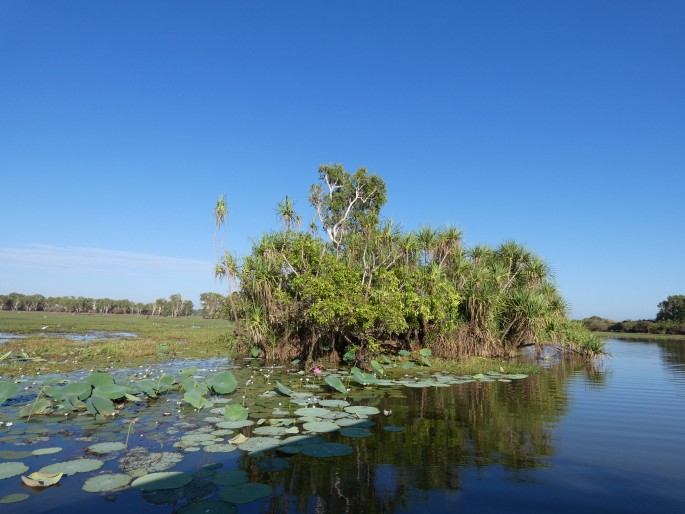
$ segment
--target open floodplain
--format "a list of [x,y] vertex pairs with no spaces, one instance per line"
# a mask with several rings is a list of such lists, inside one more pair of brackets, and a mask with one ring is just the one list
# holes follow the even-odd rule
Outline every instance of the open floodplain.
[[[274,365],[253,359],[228,358],[227,322],[197,318],[152,318],[31,315],[29,326],[13,319],[23,313],[1,313],[0,333],[14,335],[0,344],[0,372],[0,509],[2,513],[147,512],[528,512],[685,512],[685,432],[685,341],[607,341],[609,356],[590,364],[544,353],[541,372],[521,373],[525,366],[501,365],[469,375],[424,366],[420,355],[380,358],[386,373],[373,375],[345,369],[300,370],[297,364]],[[76,337],[103,331],[94,339]]]

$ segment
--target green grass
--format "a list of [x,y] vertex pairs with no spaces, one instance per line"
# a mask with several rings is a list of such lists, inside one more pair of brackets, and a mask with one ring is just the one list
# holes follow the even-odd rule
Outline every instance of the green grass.
[[[103,315],[0,311],[0,331],[28,335],[28,337],[0,344],[0,356],[11,352],[0,368],[2,375],[9,376],[64,372],[84,368],[127,367],[181,358],[185,359],[204,358],[229,355],[231,350],[227,335],[232,329],[232,323],[225,320],[211,320],[198,317],[165,318],[128,315]],[[100,340],[88,342],[71,340],[59,335],[67,333],[85,333],[91,331],[134,332],[138,337],[112,340]]]

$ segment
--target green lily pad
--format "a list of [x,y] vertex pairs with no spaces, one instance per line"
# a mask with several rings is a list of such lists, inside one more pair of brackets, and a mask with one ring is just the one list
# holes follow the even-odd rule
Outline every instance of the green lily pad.
[[294,415],[299,417],[320,418],[325,418],[330,417],[331,411],[327,409],[323,408],[311,407],[306,407],[298,409],[294,412]]
[[312,422],[308,422],[303,424],[303,429],[310,432],[321,433],[333,432],[339,430],[340,426],[334,422],[326,421],[314,421]]
[[19,411],[19,417],[27,417],[36,415],[49,414],[52,410],[52,401],[45,399],[41,399],[23,407]]
[[308,456],[320,458],[324,458],[340,456],[345,456],[351,454],[353,450],[351,446],[341,443],[325,442],[323,443],[307,445],[303,446],[301,453]]
[[8,399],[15,395],[18,391],[18,384],[10,381],[0,381],[0,405],[4,403]]
[[94,415],[98,414],[104,416],[111,415],[115,414],[116,410],[113,403],[110,399],[102,397],[98,395],[93,395],[86,400],[86,407],[89,412]]
[[243,443],[239,445],[239,449],[250,453],[269,450],[274,449],[278,447],[282,444],[281,440],[271,437],[252,437]]
[[215,374],[207,380],[207,385],[210,389],[219,394],[228,394],[234,391],[237,386],[237,382],[233,374],[230,371],[226,370]]
[[39,472],[35,472],[26,477],[22,475],[21,479],[23,483],[30,487],[41,488],[49,487],[56,484],[62,479],[63,473],[51,474],[47,474]]
[[124,474],[105,474],[89,478],[82,487],[83,490],[87,492],[104,492],[120,490],[128,486],[132,478],[131,476]]
[[383,427],[383,430],[390,432],[403,432],[405,428],[401,427],[393,426],[388,425]]
[[141,446],[130,451],[123,457],[119,460],[119,466],[122,471],[135,477],[140,477],[149,473],[167,470],[183,460],[183,455],[175,452],[150,452]]
[[210,453],[226,453],[234,451],[238,448],[232,444],[211,444],[203,447],[204,451]]
[[110,385],[115,383],[114,378],[110,374],[103,372],[95,372],[86,377],[86,382],[94,387],[105,385]]
[[334,375],[329,375],[324,378],[324,380],[330,387],[343,394],[347,394],[347,389],[342,382],[338,376]]
[[335,421],[337,425],[341,427],[345,427],[364,428],[374,426],[375,422],[367,419],[349,418],[342,418]]
[[206,399],[198,390],[194,389],[190,389],[184,393],[184,400],[196,409],[208,408],[212,406],[212,402]]
[[44,467],[40,471],[40,473],[49,474],[63,473],[65,475],[72,475],[77,473],[93,471],[98,469],[104,465],[103,461],[96,459],[77,459],[69,461],[55,463]]
[[335,399],[325,399],[327,400],[322,400],[318,402],[320,406],[329,408],[344,407],[348,406],[351,404],[349,402],[345,400]]
[[134,488],[145,492],[166,489],[174,489],[182,487],[190,483],[193,478],[190,474],[183,472],[155,472],[136,479],[130,484]]
[[364,416],[379,414],[381,412],[376,407],[366,406],[351,406],[343,408],[346,412],[357,415]]
[[224,416],[227,421],[240,421],[248,419],[248,411],[242,404],[237,403],[227,406],[225,409]]
[[0,504],[6,504],[19,502],[28,499],[30,495],[25,493],[14,493],[16,494],[10,494],[0,498]]
[[266,484],[249,482],[247,483],[226,487],[219,492],[219,496],[224,500],[236,504],[241,504],[248,503],[270,496],[273,491],[272,487]]
[[232,421],[223,421],[216,424],[217,427],[223,429],[237,429],[245,427],[254,425],[254,420],[244,419],[246,420]]
[[287,396],[291,396],[294,392],[289,388],[281,383],[277,381],[276,384],[278,391],[282,394]]
[[102,455],[119,451],[125,450],[126,448],[125,444],[120,442],[105,442],[92,445],[87,448],[87,451],[94,454]]
[[32,454],[37,456],[41,455],[45,455],[57,453],[63,450],[62,449],[61,447],[52,447],[50,448],[45,448],[33,450]]
[[0,464],[0,479],[4,479],[19,475],[27,471],[30,468],[21,462],[4,462]]
[[114,384],[108,384],[95,387],[92,392],[93,395],[96,395],[113,400],[124,398],[126,394],[127,389],[122,386]]

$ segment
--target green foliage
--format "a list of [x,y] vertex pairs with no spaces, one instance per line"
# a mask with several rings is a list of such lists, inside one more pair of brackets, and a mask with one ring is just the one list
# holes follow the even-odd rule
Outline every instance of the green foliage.
[[677,322],[681,323],[685,322],[685,295],[673,295],[658,304],[659,311],[656,317],[656,321],[664,321]]
[[[241,287],[235,298],[247,348],[259,348],[267,355],[302,359],[307,370],[315,359],[333,357],[368,368],[372,357],[418,347],[424,349],[417,362],[430,366],[429,356],[452,358],[467,356],[509,356],[525,345],[557,341],[559,329],[567,323],[566,304],[554,285],[548,265],[521,245],[509,240],[497,247],[479,246],[469,249],[462,248],[460,231],[453,227],[436,228],[428,226],[406,233],[390,221],[379,217],[387,196],[384,180],[362,168],[352,175],[337,164],[319,167],[319,182],[311,187],[310,201],[329,240],[318,237],[318,233],[294,230],[299,218],[287,196],[277,207],[284,224],[283,231],[267,233],[253,243],[252,253],[232,269]],[[585,341],[587,337],[583,327],[565,331],[563,342],[566,348],[570,333]]]

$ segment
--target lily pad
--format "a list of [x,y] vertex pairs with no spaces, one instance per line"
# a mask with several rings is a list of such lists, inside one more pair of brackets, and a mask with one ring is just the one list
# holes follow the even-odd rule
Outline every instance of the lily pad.
[[92,392],[93,395],[97,395],[106,398],[114,400],[124,398],[126,394],[126,388],[122,386],[114,384],[107,384],[95,387]]
[[375,407],[369,406],[363,406],[357,405],[359,406],[351,406],[343,408],[346,412],[357,415],[364,416],[379,414],[380,410]]
[[19,412],[19,417],[30,417],[28,416],[47,414],[52,412],[52,402],[46,399],[42,399],[34,402],[21,408]]
[[207,380],[207,385],[210,389],[219,394],[228,394],[234,391],[237,386],[237,382],[234,376],[231,372],[226,370],[215,374]]
[[57,453],[63,450],[62,449],[61,447],[52,447],[50,448],[45,448],[33,450],[32,454],[37,456],[41,455],[45,455]]
[[104,492],[120,490],[128,486],[131,481],[132,477],[126,474],[105,474],[89,478],[82,487],[83,490],[87,492]]
[[119,451],[125,450],[126,448],[125,444],[120,442],[105,442],[92,445],[87,448],[87,451],[94,454],[103,455]]
[[19,475],[27,471],[30,468],[21,462],[4,462],[0,464],[0,479],[4,479]]
[[225,409],[224,416],[227,421],[240,421],[248,419],[248,410],[242,405],[237,403],[227,406]]
[[271,495],[273,491],[272,487],[266,484],[249,482],[247,483],[226,487],[219,492],[219,496],[224,500],[236,504],[240,504],[249,503],[259,499],[267,497]]
[[344,407],[348,406],[351,404],[349,402],[345,400],[335,399],[325,399],[327,400],[322,400],[318,402],[320,406],[329,408]]
[[276,384],[278,391],[284,395],[289,396],[293,394],[293,390],[289,388],[281,383],[277,381]]
[[110,385],[115,383],[114,378],[110,374],[103,372],[95,372],[86,377],[86,382],[94,387],[105,385]]
[[303,429],[310,432],[323,433],[332,432],[336,431],[340,429],[339,425],[333,422],[327,421],[315,421],[311,422],[303,423]]
[[254,437],[249,439],[245,442],[239,445],[239,450],[250,452],[250,453],[269,450],[274,449],[281,445],[281,440],[271,437]]
[[146,449],[141,447],[128,452],[119,462],[119,466],[122,471],[135,477],[140,477],[149,473],[167,470],[183,460],[183,455],[179,453],[165,452],[150,452]]
[[136,479],[131,484],[132,487],[145,492],[163,489],[174,489],[182,487],[190,483],[193,478],[190,474],[183,472],[155,472]]
[[303,408],[297,409],[294,413],[295,416],[302,417],[307,417],[311,418],[315,417],[320,418],[325,418],[329,417],[331,412],[327,409],[323,408],[311,407],[305,407]]
[[30,495],[25,493],[14,493],[16,494],[11,494],[0,498],[0,504],[6,504],[19,502],[28,499]]
[[0,405],[13,396],[18,392],[18,384],[10,381],[0,381]]
[[86,407],[88,411],[92,414],[98,414],[103,416],[112,415],[116,412],[116,410],[113,403],[110,399],[102,397],[98,395],[93,395],[86,400]]
[[329,375],[324,378],[324,380],[330,387],[343,394],[347,394],[347,389],[342,382],[338,376],[334,375]]
[[61,479],[64,473],[48,474],[39,472],[35,472],[28,476],[29,477],[22,476],[21,479],[23,483],[30,487],[39,488],[43,488],[51,486],[57,484]]
[[211,444],[203,447],[204,451],[210,453],[226,453],[234,451],[238,448],[232,444]]
[[68,461],[55,463],[42,468],[39,473],[48,474],[62,473],[65,475],[72,475],[77,473],[93,471],[99,469],[104,464],[103,461],[96,459],[79,459]]

